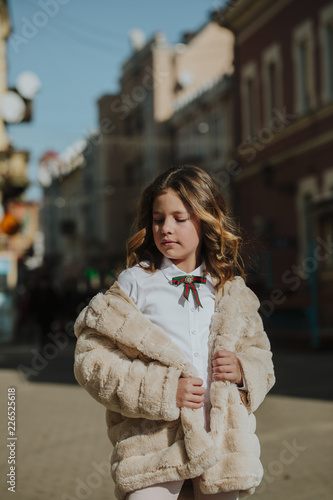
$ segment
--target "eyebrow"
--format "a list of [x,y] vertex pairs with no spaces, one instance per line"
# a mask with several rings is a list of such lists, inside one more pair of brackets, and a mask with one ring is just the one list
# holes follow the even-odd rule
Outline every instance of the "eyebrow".
[[[171,213],[174,215],[177,214],[179,215],[180,214],[187,214],[188,216],[189,212],[185,211],[175,211]],[[162,212],[158,211],[153,211],[153,214],[162,214]]]

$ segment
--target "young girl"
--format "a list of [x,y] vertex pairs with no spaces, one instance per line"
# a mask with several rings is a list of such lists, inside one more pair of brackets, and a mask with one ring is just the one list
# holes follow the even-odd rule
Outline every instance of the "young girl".
[[260,448],[255,432],[255,418],[253,414],[274,383],[270,346],[258,312],[259,300],[245,284],[243,267],[238,251],[239,241],[219,188],[206,172],[196,167],[185,166],[166,171],[157,177],[143,192],[137,214],[137,231],[127,244],[127,269],[121,273],[117,281],[104,295],[99,293],[81,313],[75,324],[77,340],[74,369],[77,380],[93,397],[107,408],[106,417],[109,437],[114,447],[111,462],[111,473],[116,485],[115,492],[118,500],[169,500],[178,498],[185,479],[192,479],[195,500],[236,500],[241,495],[252,493],[261,480],[263,472],[259,458]]

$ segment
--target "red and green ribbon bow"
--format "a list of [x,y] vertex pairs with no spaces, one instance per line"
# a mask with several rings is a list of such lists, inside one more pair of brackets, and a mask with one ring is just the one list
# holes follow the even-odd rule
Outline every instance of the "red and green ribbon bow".
[[192,290],[195,300],[198,306],[203,307],[200,301],[198,291],[195,285],[195,283],[206,283],[206,277],[198,276],[187,275],[183,276],[180,276],[172,278],[172,284],[177,286],[183,283],[184,283],[184,287],[183,296],[188,300],[190,289]]

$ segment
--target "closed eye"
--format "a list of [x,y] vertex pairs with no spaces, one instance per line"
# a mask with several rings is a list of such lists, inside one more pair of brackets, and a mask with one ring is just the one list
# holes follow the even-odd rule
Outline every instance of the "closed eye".
[[[157,224],[164,222],[164,219],[154,219],[153,222]],[[175,219],[177,223],[178,222],[185,222],[189,219],[177,219],[179,218]]]

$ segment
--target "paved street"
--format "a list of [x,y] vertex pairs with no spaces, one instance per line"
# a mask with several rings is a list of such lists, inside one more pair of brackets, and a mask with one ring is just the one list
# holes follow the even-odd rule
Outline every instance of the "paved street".
[[[106,433],[103,408],[75,383],[72,373],[73,345],[58,351],[53,359],[49,359],[45,367],[41,361],[38,371],[36,351],[31,352],[31,347],[10,347],[2,346],[0,360],[4,367],[0,372],[1,396],[2,400],[1,437],[2,441],[0,461],[2,471],[0,489],[1,499],[13,498],[12,493],[7,491],[6,475],[9,471],[7,442],[6,405],[8,387],[15,387],[17,399],[17,429],[16,454],[17,470],[15,498],[19,500],[76,500],[113,500],[113,484],[109,474],[109,459],[111,448]],[[280,349],[275,352],[275,364],[279,382],[257,412],[258,432],[262,446],[262,458],[265,470],[264,480],[252,500],[331,500],[333,493],[332,462],[333,422],[332,368],[333,352],[309,352],[285,351]],[[34,374],[30,373],[30,382],[25,381],[22,372],[34,366]]]

